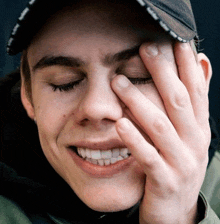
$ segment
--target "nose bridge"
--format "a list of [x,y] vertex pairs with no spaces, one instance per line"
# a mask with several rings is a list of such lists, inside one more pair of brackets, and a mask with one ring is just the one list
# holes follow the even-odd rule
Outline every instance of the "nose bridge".
[[92,122],[96,122],[104,120],[108,120],[115,121],[119,119],[122,115],[123,114],[121,105],[120,101],[116,95],[113,91],[111,87],[110,80],[106,77],[101,77],[103,78],[95,79],[95,78],[89,81],[88,82],[88,86],[87,90],[80,103],[79,108],[80,119],[83,120],[91,121]]

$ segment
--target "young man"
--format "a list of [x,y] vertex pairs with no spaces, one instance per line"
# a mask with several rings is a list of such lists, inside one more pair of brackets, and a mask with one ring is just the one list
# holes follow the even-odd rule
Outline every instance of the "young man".
[[[21,77],[21,100],[29,118],[36,123],[41,148],[45,156],[42,162],[36,163],[34,169],[28,171],[26,177],[18,177],[14,171],[4,165],[1,204],[1,216],[4,223],[170,223],[219,223],[219,219],[210,208],[200,191],[205,176],[208,159],[208,150],[211,136],[209,127],[208,92],[211,75],[211,66],[206,56],[195,52],[193,40],[197,35],[193,16],[189,1],[129,1],[93,0],[52,2],[48,1],[32,0],[22,14],[9,40],[8,53],[13,54],[23,51],[20,71]],[[24,131],[31,136],[36,133],[27,127]],[[24,150],[23,159],[32,162]],[[19,151],[19,145],[13,145]],[[51,166],[45,163],[45,158]],[[25,176],[21,171],[20,176]]]

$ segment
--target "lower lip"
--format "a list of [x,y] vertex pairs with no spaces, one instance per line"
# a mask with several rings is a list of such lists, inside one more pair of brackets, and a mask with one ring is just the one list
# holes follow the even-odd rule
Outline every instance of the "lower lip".
[[122,172],[130,167],[131,163],[135,162],[134,161],[134,157],[131,155],[127,158],[123,160],[116,162],[116,163],[105,166],[101,166],[99,165],[93,164],[85,160],[79,156],[77,154],[74,150],[70,149],[67,149],[68,153],[70,154],[74,161],[77,166],[81,168],[84,172],[91,176],[101,178],[110,177],[119,173],[120,172]]

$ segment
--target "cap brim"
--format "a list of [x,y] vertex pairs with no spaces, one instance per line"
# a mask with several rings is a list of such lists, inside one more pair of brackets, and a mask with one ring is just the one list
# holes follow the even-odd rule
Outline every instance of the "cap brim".
[[[23,17],[17,24],[14,29],[8,43],[7,51],[9,55],[14,55],[25,49],[29,44],[32,38],[38,31],[48,18],[52,14],[57,10],[61,9],[59,1],[48,0],[47,2],[51,2],[51,4],[45,4],[45,0],[37,0],[34,4],[27,7],[27,11],[24,10]],[[173,37],[179,41],[183,42],[187,42],[191,40],[197,36],[196,26],[191,19],[185,22],[180,20],[179,16],[176,12],[176,18],[175,15],[171,15],[167,12],[166,8],[163,9],[158,6],[154,5],[150,0],[137,0],[141,5],[145,7],[150,15],[160,24],[162,28],[166,31]],[[184,18],[184,12],[187,16],[187,14],[191,13],[191,9],[188,7],[186,11],[182,11],[179,13],[183,15]],[[191,15],[193,19],[193,15],[191,14]],[[186,24],[191,24],[190,26]],[[65,0],[62,1],[65,2]]]
[[150,15],[156,20],[158,20],[159,23],[164,30],[170,33],[170,35],[182,42],[187,42],[191,40],[196,37],[197,33],[197,31],[192,29],[181,22],[174,17],[170,15],[166,12],[157,7],[150,2],[146,2],[149,7],[147,10]]
[[[57,1],[53,2],[52,0],[48,0],[46,5],[43,0],[39,1],[35,1],[37,2],[32,6],[29,6],[25,9],[28,9],[26,14],[24,15],[22,19],[18,19],[17,28],[15,26],[8,44],[9,48],[7,48],[7,51],[9,55],[14,55],[26,48],[29,44],[32,38],[40,29],[45,22],[52,14],[62,8],[58,6],[62,4]],[[13,32],[17,33],[15,34],[16,38],[14,38]],[[10,39],[13,40],[10,44]]]

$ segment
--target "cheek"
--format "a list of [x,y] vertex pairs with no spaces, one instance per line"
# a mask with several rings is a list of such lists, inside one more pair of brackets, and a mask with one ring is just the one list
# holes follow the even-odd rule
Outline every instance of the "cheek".
[[45,156],[54,169],[62,176],[65,176],[62,172],[62,168],[66,162],[66,155],[59,146],[59,141],[71,115],[73,113],[74,107],[72,100],[62,100],[58,97],[54,97],[49,94],[42,94],[39,90],[37,95],[35,91],[34,93],[33,100],[35,112],[36,121],[38,129],[40,143]]
[[39,133],[41,139],[50,143],[56,141],[63,129],[66,124],[68,119],[73,112],[74,110],[74,100],[70,97],[62,97],[62,98],[53,93],[49,93],[46,91],[35,91],[33,95],[33,99],[35,114],[36,119]]
[[43,99],[43,100],[37,103],[36,114],[36,116],[38,127],[40,130],[38,131],[45,130],[43,131],[49,134],[49,133],[53,135],[57,135],[62,127],[65,120],[63,116],[65,115],[66,117],[66,109],[60,105],[54,102]]

